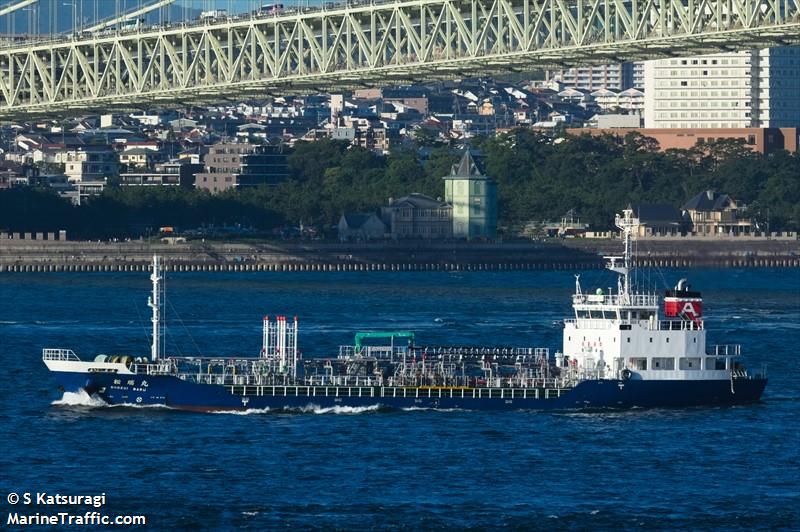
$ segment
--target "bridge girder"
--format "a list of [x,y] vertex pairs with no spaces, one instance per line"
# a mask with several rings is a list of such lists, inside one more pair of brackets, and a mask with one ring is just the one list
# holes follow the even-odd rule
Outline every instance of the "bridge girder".
[[392,80],[448,78],[454,74],[487,75],[549,66],[607,62],[612,58],[641,59],[712,52],[733,44],[738,50],[800,42],[800,0],[409,0],[353,5],[332,9],[289,12],[257,18],[245,18],[160,28],[126,34],[95,34],[87,38],[11,45],[0,50],[0,119],[22,119],[36,116],[135,108],[154,103],[208,101],[214,98],[269,92],[307,92],[322,87],[358,84],[377,85]]

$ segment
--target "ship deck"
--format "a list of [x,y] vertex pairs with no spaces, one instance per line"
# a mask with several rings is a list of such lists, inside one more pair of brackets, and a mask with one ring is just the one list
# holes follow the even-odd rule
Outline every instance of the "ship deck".
[[541,387],[436,387],[384,386],[304,386],[300,385],[276,386],[256,386],[238,385],[226,386],[232,395],[246,396],[291,397],[337,397],[414,398],[493,399],[556,399],[573,387],[561,387],[554,384],[549,387],[545,386]]

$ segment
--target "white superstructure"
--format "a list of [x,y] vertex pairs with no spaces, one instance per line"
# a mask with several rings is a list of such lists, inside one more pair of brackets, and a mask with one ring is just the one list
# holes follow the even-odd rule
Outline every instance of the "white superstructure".
[[598,288],[594,293],[584,293],[576,275],[576,291],[573,297],[574,318],[565,320],[563,335],[563,351],[557,363],[578,379],[636,379],[653,380],[728,379],[739,368],[734,359],[740,352],[739,345],[715,346],[707,352],[705,331],[702,319],[702,301],[699,293],[690,291],[683,279],[673,291],[667,291],[668,316],[660,317],[659,310],[661,299],[655,292],[644,292],[631,285],[631,274],[633,267],[632,237],[637,233],[639,222],[630,208],[615,220],[624,241],[625,249],[623,257],[607,257],[609,269],[619,274],[617,288]]

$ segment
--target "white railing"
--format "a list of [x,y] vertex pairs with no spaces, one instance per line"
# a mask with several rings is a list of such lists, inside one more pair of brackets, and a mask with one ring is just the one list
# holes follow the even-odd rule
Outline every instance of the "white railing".
[[135,363],[129,366],[129,368],[134,374],[157,375],[165,375],[178,373],[176,365],[167,359],[161,361],[156,363],[147,363],[143,364],[139,363]]
[[346,386],[350,387],[371,386],[383,386],[383,377],[358,376],[336,375],[332,376],[328,375],[312,375],[305,378],[304,385],[317,386]]
[[408,351],[408,348],[404,346],[362,346],[357,350],[355,346],[347,345],[341,345],[339,348],[339,359],[358,357],[372,357],[380,359],[389,359],[395,356],[402,356],[403,353]]
[[619,321],[614,318],[580,318],[576,319],[567,319],[563,320],[566,325],[571,325],[577,328],[602,330],[614,328],[620,325],[637,325],[648,330],[668,330],[677,331],[704,330],[704,325],[702,320],[662,320],[657,323],[646,320],[635,320],[631,321],[625,320]]
[[598,305],[621,306],[644,307],[657,307],[659,304],[659,296],[654,294],[630,294],[626,296],[617,294],[615,295],[589,294],[575,294],[573,297],[573,304],[580,305]]
[[704,328],[702,320],[662,320],[659,324],[659,330],[703,330]]
[[[736,356],[741,354],[741,344],[725,344],[723,345],[715,345],[711,346],[712,351],[714,356]],[[711,351],[707,354],[711,355]]]
[[596,329],[600,330],[609,329],[616,325],[613,319],[592,319],[582,318],[580,319],[568,319],[564,320],[565,324],[573,325],[577,328],[586,329]]
[[79,357],[70,349],[54,348],[47,348],[42,350],[42,359],[45,360],[74,361],[80,361]]

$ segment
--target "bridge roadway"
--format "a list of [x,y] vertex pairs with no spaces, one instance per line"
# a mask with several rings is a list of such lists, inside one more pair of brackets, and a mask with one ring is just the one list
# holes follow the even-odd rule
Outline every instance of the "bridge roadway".
[[111,110],[221,102],[288,92],[331,91],[354,87],[445,79],[528,70],[543,67],[612,62],[793,44],[800,41],[800,0],[388,0],[294,10],[256,17],[251,15],[178,25],[146,28],[127,33],[100,32],[47,42],[12,43],[0,49],[0,119],[10,120]]

